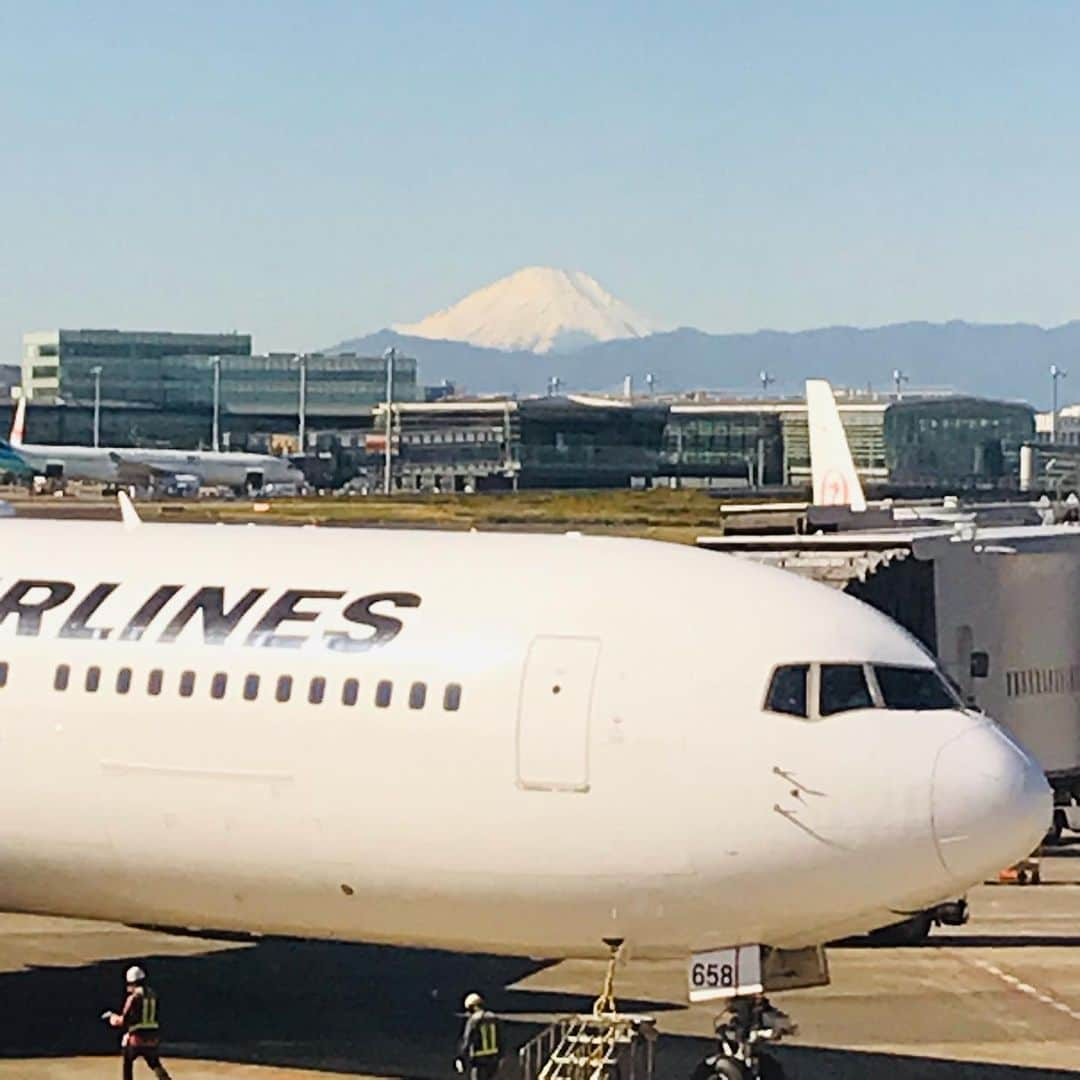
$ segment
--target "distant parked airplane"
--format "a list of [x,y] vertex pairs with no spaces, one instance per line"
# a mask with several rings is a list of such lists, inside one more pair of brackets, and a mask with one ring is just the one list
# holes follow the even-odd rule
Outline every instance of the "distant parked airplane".
[[33,444],[24,443],[26,399],[19,398],[9,441],[0,440],[0,469],[43,476],[53,480],[76,480],[122,487],[159,488],[182,477],[194,477],[201,486],[228,487],[240,491],[258,491],[268,484],[303,484],[303,474],[285,458],[265,454],[124,447],[120,448]]

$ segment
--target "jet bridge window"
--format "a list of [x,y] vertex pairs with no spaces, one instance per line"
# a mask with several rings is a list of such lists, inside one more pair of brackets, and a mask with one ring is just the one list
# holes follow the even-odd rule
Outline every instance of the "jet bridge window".
[[821,716],[827,716],[846,711],[874,708],[874,703],[866,679],[865,671],[862,664],[823,664],[821,668],[820,683],[819,710]]
[[808,701],[807,684],[809,672],[809,664],[777,666],[773,674],[766,700],[766,708],[773,712],[805,718],[808,716]]
[[874,671],[886,708],[900,710],[941,710],[963,708],[963,704],[936,669],[882,665],[874,665]]

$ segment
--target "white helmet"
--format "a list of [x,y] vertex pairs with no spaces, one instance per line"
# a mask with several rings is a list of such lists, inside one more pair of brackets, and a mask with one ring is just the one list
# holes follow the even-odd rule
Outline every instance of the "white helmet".
[[469,1011],[483,1006],[483,1000],[480,994],[475,992],[471,992],[464,998],[464,1008]]
[[126,976],[126,984],[132,985],[144,982],[146,978],[146,973],[140,966],[132,966],[127,969]]

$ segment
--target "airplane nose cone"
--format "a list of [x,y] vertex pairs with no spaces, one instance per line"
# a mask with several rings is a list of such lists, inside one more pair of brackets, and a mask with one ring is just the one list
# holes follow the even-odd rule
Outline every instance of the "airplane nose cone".
[[991,724],[981,724],[948,741],[939,752],[934,769],[932,789],[933,829],[941,861],[950,875],[967,886],[1027,856],[1036,847],[1051,823],[1052,795],[1040,765]]

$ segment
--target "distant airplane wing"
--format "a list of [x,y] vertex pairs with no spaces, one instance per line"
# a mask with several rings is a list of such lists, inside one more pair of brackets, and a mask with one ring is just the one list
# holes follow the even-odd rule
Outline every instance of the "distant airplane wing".
[[807,407],[814,506],[849,506],[853,511],[862,512],[867,509],[866,499],[854,465],[850,449],[830,383],[824,380],[806,380]]

